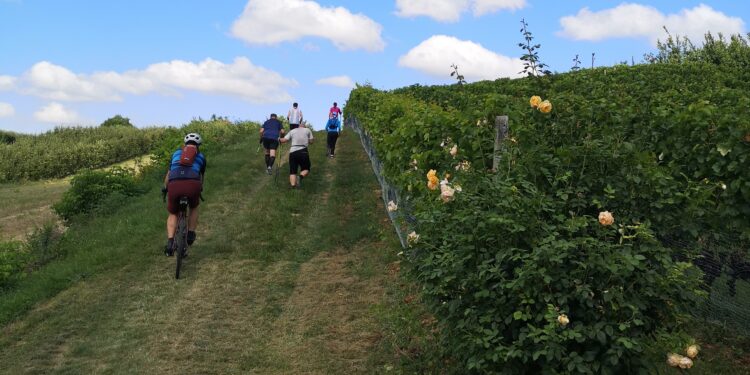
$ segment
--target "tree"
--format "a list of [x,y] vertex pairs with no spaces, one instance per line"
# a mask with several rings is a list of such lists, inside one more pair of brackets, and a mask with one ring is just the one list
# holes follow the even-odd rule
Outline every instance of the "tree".
[[129,118],[120,116],[119,114],[104,121],[100,126],[103,127],[134,127],[130,122]]

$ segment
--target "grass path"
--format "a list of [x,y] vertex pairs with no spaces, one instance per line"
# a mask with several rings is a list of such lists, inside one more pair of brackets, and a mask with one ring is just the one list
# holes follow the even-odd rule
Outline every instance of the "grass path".
[[375,312],[389,309],[391,284],[395,281],[388,271],[394,260],[394,240],[381,225],[383,215],[373,176],[354,134],[342,138],[337,159],[325,159],[322,135],[311,149],[313,169],[300,190],[289,190],[283,168],[277,182],[262,171],[262,156],[254,153],[255,145],[247,141],[211,158],[198,238],[187,261],[183,280],[173,280],[174,261],[159,254],[163,239],[164,211],[155,189],[112,214],[71,228],[63,246],[69,247],[68,256],[25,279],[15,290],[0,294],[0,322],[7,321],[0,337],[0,373],[92,373],[227,374],[372,373],[390,359],[379,356],[383,336]]

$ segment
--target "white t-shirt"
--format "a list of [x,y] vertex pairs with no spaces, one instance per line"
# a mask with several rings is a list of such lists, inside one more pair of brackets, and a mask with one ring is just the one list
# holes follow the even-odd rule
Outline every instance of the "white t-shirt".
[[309,144],[314,138],[311,130],[307,128],[296,128],[287,133],[284,138],[288,141],[292,141],[291,142],[290,152],[294,152],[303,149],[307,148]]
[[302,113],[300,109],[296,108],[297,109],[293,108],[289,110],[288,115],[288,119],[290,124],[300,124],[302,117]]

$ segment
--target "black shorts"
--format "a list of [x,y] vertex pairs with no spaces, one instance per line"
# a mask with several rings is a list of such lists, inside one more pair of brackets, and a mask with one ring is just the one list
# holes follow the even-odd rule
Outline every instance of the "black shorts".
[[279,141],[277,139],[263,138],[262,137],[263,147],[266,149],[271,149],[275,150],[277,149],[279,145]]
[[306,148],[301,150],[295,151],[289,154],[290,175],[298,173],[298,169],[302,171],[310,169],[311,165],[309,155],[309,154]]
[[299,124],[290,124],[290,130],[294,129],[299,127]]

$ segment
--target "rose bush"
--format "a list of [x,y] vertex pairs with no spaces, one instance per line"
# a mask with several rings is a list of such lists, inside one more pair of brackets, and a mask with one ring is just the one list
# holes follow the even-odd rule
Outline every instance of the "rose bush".
[[[672,233],[695,236],[706,231],[732,231],[750,238],[750,191],[750,171],[741,167],[750,157],[749,145],[743,139],[750,129],[750,99],[737,75],[705,66],[622,66],[529,79],[501,80],[451,87],[409,87],[385,93],[365,86],[352,91],[346,109],[373,139],[387,179],[407,193],[414,204],[420,236],[404,254],[414,265],[414,275],[424,287],[425,298],[446,332],[444,347],[466,372],[542,373],[634,373],[648,366],[643,352],[659,332],[679,332],[680,317],[690,311],[699,282],[689,263],[676,262],[689,256],[666,248],[655,238]],[[493,163],[494,115],[510,115],[510,134],[502,146],[497,174],[487,174]],[[437,196],[437,171],[455,171],[450,184],[463,186],[461,194],[453,194],[449,205]],[[554,111],[530,108],[526,98],[541,92],[554,106]],[[451,139],[461,150],[460,160],[445,152],[445,139]],[[430,169],[435,171],[426,187],[424,176]],[[683,344],[661,350],[683,350]]]

